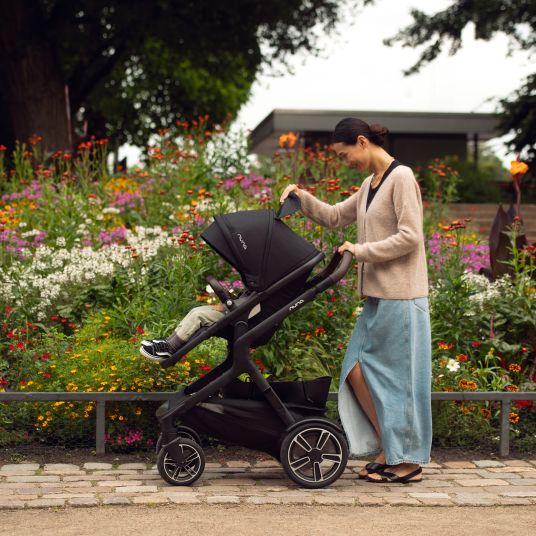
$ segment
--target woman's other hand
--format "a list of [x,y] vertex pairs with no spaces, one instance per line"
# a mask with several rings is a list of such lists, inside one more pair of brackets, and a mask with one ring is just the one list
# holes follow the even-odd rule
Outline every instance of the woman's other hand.
[[355,254],[355,245],[348,241],[346,241],[338,248],[338,252],[341,254],[345,251],[350,251],[354,256]]
[[280,200],[282,204],[291,192],[295,192],[297,196],[301,195],[299,193],[300,189],[298,185],[296,184],[292,184],[288,186],[287,186],[281,195]]

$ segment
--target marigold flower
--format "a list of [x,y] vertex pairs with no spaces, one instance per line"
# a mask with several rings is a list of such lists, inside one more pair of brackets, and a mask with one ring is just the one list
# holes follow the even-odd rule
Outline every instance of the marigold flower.
[[509,422],[515,424],[519,422],[520,418],[518,414],[514,412],[511,412],[509,415]]
[[519,390],[519,389],[516,385],[510,384],[506,386],[506,390],[510,392],[518,392]]
[[461,362],[467,362],[468,360],[468,359],[467,355],[463,354],[458,354],[457,356],[456,354],[456,359]]
[[521,372],[522,369],[520,365],[515,363],[513,363],[509,365],[509,369],[511,372],[515,372],[517,373]]

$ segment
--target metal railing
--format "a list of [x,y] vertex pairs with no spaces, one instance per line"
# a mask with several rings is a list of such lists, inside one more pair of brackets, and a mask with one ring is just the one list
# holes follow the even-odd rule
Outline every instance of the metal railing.
[[[165,401],[171,399],[177,392],[82,392],[78,393],[72,392],[0,392],[0,402],[22,401],[29,402],[84,401],[94,401],[96,405],[96,432],[95,437],[96,453],[102,455],[105,451],[105,411],[107,402],[119,401],[124,402]],[[495,392],[432,392],[431,396],[432,400],[469,401],[501,401],[500,418],[500,434],[499,455],[506,458],[509,454],[510,426],[509,417],[512,400],[531,400],[536,401],[536,392]],[[328,400],[336,402],[338,395],[335,391],[329,394]]]

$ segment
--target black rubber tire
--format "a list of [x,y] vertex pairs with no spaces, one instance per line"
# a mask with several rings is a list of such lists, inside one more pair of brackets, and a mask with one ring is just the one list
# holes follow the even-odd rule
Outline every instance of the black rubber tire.
[[[175,428],[178,437],[182,437],[186,439],[190,439],[200,445],[201,445],[200,435],[193,429],[187,426],[180,425]],[[156,449],[156,453],[158,454],[162,446],[162,433],[160,433],[157,440]]]
[[[318,489],[328,486],[337,480],[345,469],[348,459],[348,447],[346,439],[335,427],[323,422],[310,422],[299,426],[289,432],[283,439],[281,443],[280,460],[288,476],[301,487],[312,489]],[[315,459],[311,460],[310,452]]]
[[[167,451],[165,445],[158,454],[157,461],[157,468],[162,479],[172,485],[179,486],[189,485],[196,481],[203,473],[205,465],[205,457],[203,449],[195,442],[188,439],[178,438],[179,446],[187,457],[187,461],[183,467],[186,474],[182,476],[182,470],[177,471],[178,468],[176,463],[170,456]],[[189,458],[193,460],[188,464]]]

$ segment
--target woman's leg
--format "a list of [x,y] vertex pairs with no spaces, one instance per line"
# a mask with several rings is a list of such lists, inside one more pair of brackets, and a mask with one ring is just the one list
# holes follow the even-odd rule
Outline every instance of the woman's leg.
[[[381,438],[380,428],[376,412],[372,398],[361,369],[360,363],[357,363],[350,372],[347,377],[353,391],[363,410],[371,422],[379,438]],[[385,459],[383,449],[378,455],[375,460],[376,463],[385,463]],[[359,471],[360,476],[366,476],[369,472],[364,468]]]

